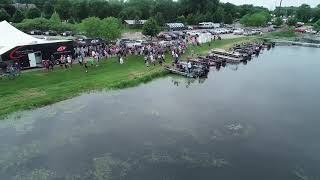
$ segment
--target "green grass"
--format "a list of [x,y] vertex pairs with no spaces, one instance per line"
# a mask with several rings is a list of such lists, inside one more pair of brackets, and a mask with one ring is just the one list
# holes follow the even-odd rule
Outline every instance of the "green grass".
[[292,31],[288,31],[286,32],[272,32],[268,33],[263,37],[270,38],[285,39],[291,38],[295,38],[299,36],[299,34]]
[[[130,87],[150,81],[155,78],[166,75],[166,73],[162,67],[158,66],[149,68],[145,67],[143,57],[135,56],[131,56],[125,59],[125,64],[122,65],[118,64],[115,58],[101,62],[99,67],[89,67],[89,73],[85,73],[85,68],[76,65],[71,69],[66,70],[56,67],[53,72],[45,72],[42,70],[24,73],[15,79],[0,79],[0,117],[3,117],[8,114],[16,111],[30,109],[47,105],[57,102],[79,95],[80,93],[87,92],[91,90],[114,89]],[[191,46],[184,57],[189,56],[192,48],[196,54],[200,54],[205,53],[212,48],[224,48],[236,43],[250,40],[250,38],[238,38],[213,42],[210,48],[207,43],[199,47],[195,46]],[[171,63],[171,57],[167,54],[167,62]]]

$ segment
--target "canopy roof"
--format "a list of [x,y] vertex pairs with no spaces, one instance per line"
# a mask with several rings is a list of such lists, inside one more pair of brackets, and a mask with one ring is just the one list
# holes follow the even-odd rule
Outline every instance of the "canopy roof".
[[62,42],[60,41],[50,41],[36,38],[21,31],[14,27],[6,21],[2,21],[1,23],[0,21],[0,55],[1,55],[10,50],[18,46],[28,45],[37,44],[43,44],[57,42]]
[[129,25],[144,25],[146,21],[147,20],[124,20],[125,23]]

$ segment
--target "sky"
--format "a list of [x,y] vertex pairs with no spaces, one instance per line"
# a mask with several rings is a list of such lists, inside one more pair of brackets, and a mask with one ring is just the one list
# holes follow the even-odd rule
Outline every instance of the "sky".
[[[237,5],[246,4],[251,4],[259,6],[263,6],[270,9],[274,9],[276,4],[277,4],[278,7],[280,3],[280,0],[219,0],[222,2],[229,2]],[[319,4],[320,4],[320,0],[283,0],[283,6],[298,6],[304,3],[311,5],[313,7]]]

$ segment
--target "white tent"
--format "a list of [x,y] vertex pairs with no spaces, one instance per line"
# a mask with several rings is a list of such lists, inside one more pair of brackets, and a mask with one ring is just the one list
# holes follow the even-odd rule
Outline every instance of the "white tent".
[[21,31],[17,29],[10,24],[6,21],[2,21],[1,23],[0,21],[0,55],[6,52],[15,47],[23,45],[40,44],[47,43],[48,41],[36,38]]

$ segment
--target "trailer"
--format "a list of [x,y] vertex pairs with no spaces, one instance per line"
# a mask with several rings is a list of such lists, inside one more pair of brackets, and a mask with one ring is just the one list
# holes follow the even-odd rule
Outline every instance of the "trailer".
[[21,68],[27,68],[42,67],[42,60],[49,60],[52,55],[56,59],[60,58],[61,55],[74,55],[74,42],[70,40],[63,40],[51,41],[37,38],[27,34],[17,29],[5,20],[0,23],[0,62],[10,64],[18,63]]

